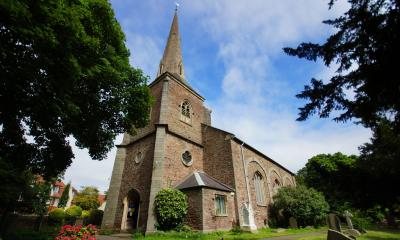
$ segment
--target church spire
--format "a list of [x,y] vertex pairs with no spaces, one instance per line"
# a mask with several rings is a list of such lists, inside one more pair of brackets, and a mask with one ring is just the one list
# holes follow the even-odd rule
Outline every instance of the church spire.
[[182,55],[180,44],[180,40],[178,24],[177,8],[176,7],[171,27],[169,34],[168,40],[157,72],[157,77],[164,73],[168,71],[168,72],[173,74],[179,76],[182,81],[187,84],[184,74],[183,60]]

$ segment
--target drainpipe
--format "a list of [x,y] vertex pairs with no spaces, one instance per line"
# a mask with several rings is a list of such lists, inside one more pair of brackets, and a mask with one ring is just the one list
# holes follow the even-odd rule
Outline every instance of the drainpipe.
[[247,170],[244,157],[243,149],[244,141],[240,146],[241,154],[241,158],[243,165],[244,174],[245,178],[245,183],[247,195],[247,199],[249,205],[251,201],[250,197],[250,193],[248,183],[248,179]]
[[249,189],[248,178],[247,169],[244,157],[243,148],[244,142],[242,142],[241,146],[240,144],[241,154],[241,158],[243,165],[245,180],[247,196],[247,208],[249,216],[249,226],[247,226],[251,232],[257,232],[257,226],[255,225],[254,216],[251,204],[250,190]]

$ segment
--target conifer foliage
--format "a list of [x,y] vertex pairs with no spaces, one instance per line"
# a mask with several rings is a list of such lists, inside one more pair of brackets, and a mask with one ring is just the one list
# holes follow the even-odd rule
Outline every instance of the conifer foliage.
[[65,187],[59,201],[58,206],[58,207],[62,208],[67,206],[66,205],[68,201],[69,197],[69,193],[71,185],[69,182]]
[[[306,120],[310,115],[317,114],[323,118],[329,117],[334,112],[340,112],[333,119],[337,121],[346,121],[354,118],[358,119],[367,127],[376,127],[382,119],[389,119],[398,131],[400,127],[400,82],[398,78],[398,73],[400,50],[400,0],[348,0],[350,7],[346,13],[335,19],[323,21],[325,23],[334,27],[337,31],[322,44],[310,43],[302,43],[296,48],[283,48],[287,54],[314,61],[321,59],[328,66],[337,63],[338,67],[335,75],[327,81],[312,78],[311,83],[296,97],[309,100],[300,110],[298,120]],[[329,6],[331,7],[335,4],[336,0],[331,0]]]

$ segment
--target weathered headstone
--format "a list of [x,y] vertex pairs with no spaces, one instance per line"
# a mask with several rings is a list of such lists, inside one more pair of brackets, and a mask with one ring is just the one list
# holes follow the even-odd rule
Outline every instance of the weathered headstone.
[[350,229],[354,229],[351,219],[352,216],[353,218],[353,216],[350,212],[346,210],[343,215],[346,219],[347,224],[349,228]]
[[327,221],[329,229],[330,229],[341,232],[341,226],[339,217],[335,214],[331,213],[327,215]]
[[292,217],[290,217],[289,220],[289,227],[292,228],[298,228],[298,226],[296,218]]
[[346,233],[345,234],[355,238],[361,236],[361,234],[358,230],[354,229],[347,229],[342,231],[344,232],[342,233]]
[[337,231],[330,229],[328,231],[327,240],[352,240],[354,239],[350,237],[338,231]]
[[344,231],[343,232],[348,235],[355,238],[359,236],[361,236],[361,234],[358,230],[354,229],[354,227],[351,220],[351,216],[352,218],[353,216],[350,212],[346,210],[343,215],[346,219],[347,224],[349,229],[347,229]]

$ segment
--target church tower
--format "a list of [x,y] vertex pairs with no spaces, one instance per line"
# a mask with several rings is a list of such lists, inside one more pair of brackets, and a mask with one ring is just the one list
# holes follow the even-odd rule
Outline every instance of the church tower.
[[177,10],[175,11],[166,46],[157,70],[156,79],[148,85],[155,101],[151,109],[149,125],[137,130],[137,134],[133,136],[125,134],[122,143],[118,145],[102,225],[103,229],[116,229],[127,231],[136,229],[147,233],[156,231],[155,225],[154,200],[157,193],[164,188],[176,188],[185,193],[188,198],[188,212],[184,223],[199,231],[229,230],[236,225],[245,230],[252,231],[268,226],[268,210],[279,187],[296,185],[294,174],[281,165],[227,131],[211,126],[211,111],[204,106],[204,98],[191,87],[185,76],[180,39]]
[[211,111],[204,107],[204,98],[193,89],[185,78],[179,31],[177,10],[175,11],[166,46],[156,74],[156,78],[149,86],[155,101],[151,109],[150,123],[145,128],[137,130],[137,134],[133,136],[125,133],[122,144],[117,146],[117,153],[113,169],[102,227],[125,230],[134,229],[140,229],[149,232],[155,231],[155,216],[153,210],[154,197],[163,188],[172,187],[185,176],[195,171],[203,169],[202,124],[211,124]]

